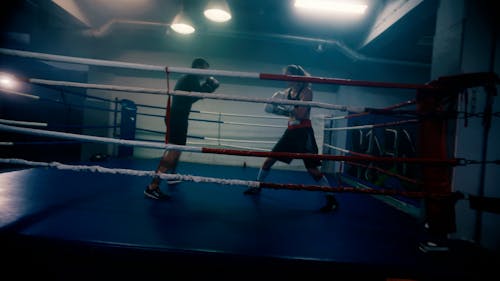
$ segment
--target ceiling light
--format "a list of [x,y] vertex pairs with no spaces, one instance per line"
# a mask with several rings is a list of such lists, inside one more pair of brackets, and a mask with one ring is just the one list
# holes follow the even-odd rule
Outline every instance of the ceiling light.
[[353,14],[364,14],[367,8],[367,5],[358,2],[354,3],[352,1],[342,0],[296,0],[294,4],[295,8],[301,8],[307,10],[323,12],[339,12]]
[[17,82],[16,78],[12,75],[5,73],[1,72],[0,75],[0,88],[11,89],[12,89],[16,88]]
[[232,16],[227,3],[225,0],[211,0],[207,5],[205,11],[204,10],[204,15],[209,19],[216,22],[225,22],[231,19]]
[[170,26],[175,32],[182,34],[190,34],[194,32],[195,30],[194,25],[193,25],[191,20],[181,11],[180,13],[176,15]]

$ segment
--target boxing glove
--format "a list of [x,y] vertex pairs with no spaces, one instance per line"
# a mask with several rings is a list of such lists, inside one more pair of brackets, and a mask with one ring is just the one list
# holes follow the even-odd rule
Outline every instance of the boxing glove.
[[[267,105],[266,103],[265,111],[272,114],[289,116],[292,111],[293,111],[294,107],[293,105],[276,104],[272,103],[268,103]],[[277,91],[272,95],[271,99],[287,99],[287,94],[283,91]]]
[[218,80],[213,77],[208,77],[205,81],[202,86],[202,89],[206,92],[213,92],[218,88],[220,84]]

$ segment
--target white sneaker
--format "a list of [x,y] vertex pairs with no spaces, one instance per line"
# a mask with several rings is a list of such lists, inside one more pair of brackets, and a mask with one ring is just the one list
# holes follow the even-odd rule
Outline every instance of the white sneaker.
[[419,244],[419,250],[425,253],[430,252],[445,252],[449,251],[449,249],[446,245],[442,245],[429,241],[425,242],[423,242]]

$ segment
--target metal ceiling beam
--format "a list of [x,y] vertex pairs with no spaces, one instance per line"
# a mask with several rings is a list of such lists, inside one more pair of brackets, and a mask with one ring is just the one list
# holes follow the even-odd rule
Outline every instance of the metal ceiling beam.
[[416,7],[424,1],[422,0],[392,0],[387,2],[382,11],[376,19],[371,29],[363,43],[361,44],[360,49],[368,45],[369,44],[396,23],[407,14]]
[[91,25],[88,19],[85,15],[81,10],[75,0],[52,0],[53,4],[54,3],[63,9],[69,14],[83,24],[88,27],[92,26]]

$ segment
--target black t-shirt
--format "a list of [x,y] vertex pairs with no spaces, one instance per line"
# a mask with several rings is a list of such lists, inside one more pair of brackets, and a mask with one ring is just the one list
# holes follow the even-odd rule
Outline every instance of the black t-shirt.
[[[175,118],[177,120],[187,120],[190,111],[193,103],[201,99],[197,97],[177,96],[173,96],[172,100],[171,111],[171,120]],[[184,91],[197,92],[201,92],[202,88],[198,76],[194,75],[185,75],[179,79],[175,87],[175,90]]]

